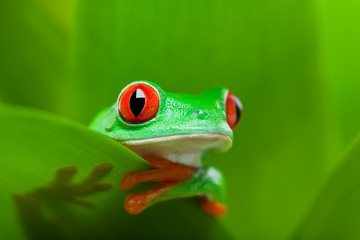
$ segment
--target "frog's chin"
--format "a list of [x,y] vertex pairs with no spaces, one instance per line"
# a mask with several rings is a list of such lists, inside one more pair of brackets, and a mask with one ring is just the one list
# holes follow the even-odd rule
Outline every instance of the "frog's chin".
[[128,140],[121,143],[142,157],[160,157],[165,158],[171,161],[194,167],[201,167],[201,158],[204,152],[209,151],[225,151],[231,147],[232,143],[231,137],[223,134],[215,133],[202,133],[200,134],[185,134],[173,135],[150,138],[134,140]]

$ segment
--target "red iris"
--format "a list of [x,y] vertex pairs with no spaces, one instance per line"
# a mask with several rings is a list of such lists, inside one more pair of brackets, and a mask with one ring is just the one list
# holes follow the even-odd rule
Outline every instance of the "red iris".
[[123,91],[119,98],[118,105],[119,103],[119,113],[123,120],[128,123],[137,124],[146,122],[152,119],[157,115],[159,108],[159,101],[160,103],[158,92],[151,86],[147,84],[143,83],[137,83],[132,85],[131,85],[124,90]]
[[240,121],[241,120],[242,112],[242,105],[239,99],[234,95],[229,92],[226,101],[226,112],[227,122],[231,129],[234,129]]

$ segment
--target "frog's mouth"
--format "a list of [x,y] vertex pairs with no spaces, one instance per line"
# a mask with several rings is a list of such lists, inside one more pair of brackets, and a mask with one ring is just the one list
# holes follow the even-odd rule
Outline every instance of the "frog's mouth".
[[162,157],[174,162],[176,162],[195,167],[201,167],[201,158],[204,152],[211,151],[225,151],[230,148],[232,144],[232,140],[230,136],[218,133],[201,133],[199,134],[182,134],[165,136],[143,139],[122,141],[124,142],[121,143],[142,157]]

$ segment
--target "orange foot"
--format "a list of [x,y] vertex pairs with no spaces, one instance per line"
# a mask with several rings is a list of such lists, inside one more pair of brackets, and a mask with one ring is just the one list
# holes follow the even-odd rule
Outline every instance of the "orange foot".
[[150,203],[154,198],[163,194],[175,184],[176,183],[172,183],[168,182],[170,183],[162,183],[158,186],[145,192],[137,193],[132,194],[127,197],[125,201],[125,208],[129,214],[138,214],[142,212]]
[[209,214],[213,216],[222,216],[226,214],[227,210],[227,206],[224,204],[214,200],[210,200],[205,197],[204,197],[200,199],[200,201],[204,210]]
[[128,196],[125,201],[125,208],[129,214],[137,214],[143,211],[150,203],[154,199],[159,196],[163,194],[178,182],[186,179],[191,177],[191,175],[198,169],[173,162],[163,158],[159,158],[149,157],[144,160],[146,160],[155,167],[155,169],[143,170],[143,171],[131,172],[125,175],[120,185],[121,189],[126,190],[130,189],[136,185],[140,183],[147,182],[161,182],[158,186],[145,192],[139,193],[135,193]]

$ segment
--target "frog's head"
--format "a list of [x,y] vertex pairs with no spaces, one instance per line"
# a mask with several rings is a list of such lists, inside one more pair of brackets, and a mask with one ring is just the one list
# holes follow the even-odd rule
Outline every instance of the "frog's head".
[[121,92],[116,103],[110,109],[102,113],[93,123],[91,127],[120,142],[141,156],[163,157],[169,160],[193,166],[201,166],[201,155],[207,151],[213,151],[226,150],[232,146],[232,130],[238,123],[241,117],[242,106],[239,100],[227,90],[223,88],[213,88],[200,95],[194,96],[183,94],[177,94],[167,93],[154,83],[147,81],[137,81],[126,86]]

